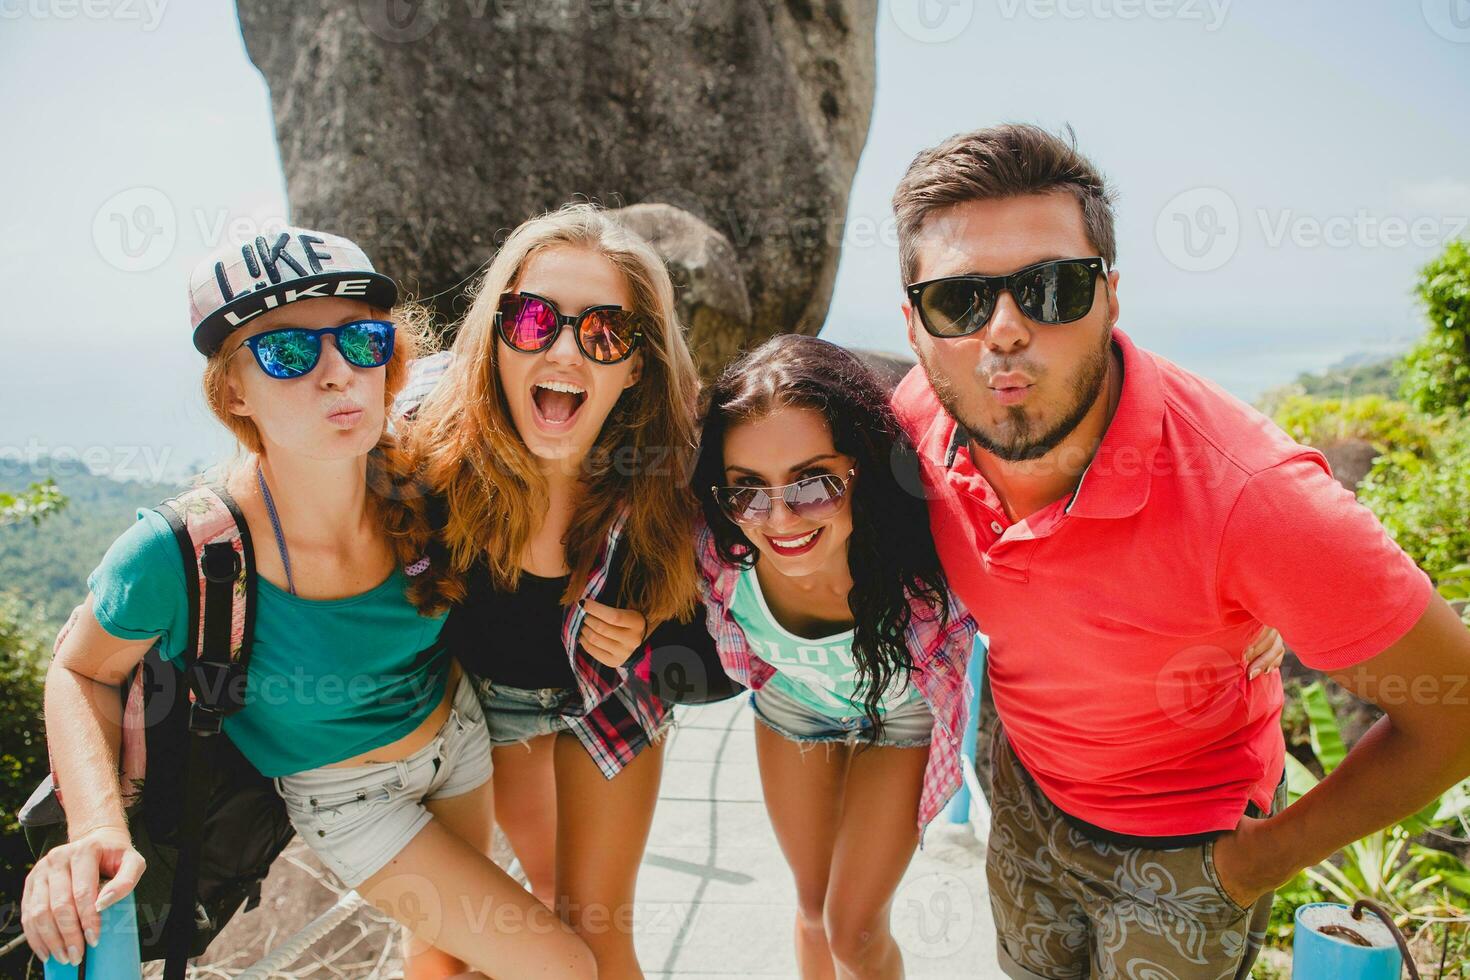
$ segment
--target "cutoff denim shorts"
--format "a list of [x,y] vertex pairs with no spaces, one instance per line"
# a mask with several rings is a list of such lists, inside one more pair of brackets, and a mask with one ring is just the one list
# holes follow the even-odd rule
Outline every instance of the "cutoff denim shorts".
[[453,695],[450,715],[431,742],[403,760],[346,767],[322,767],[274,779],[293,826],[322,862],[350,887],[357,887],[389,863],[432,818],[423,801],[460,796],[481,786],[491,777],[491,751],[483,716],[471,682],[461,676]]
[[[497,748],[514,744],[526,745],[532,738],[571,730],[566,707],[577,704],[580,692],[570,688],[550,688],[526,689],[493,683],[489,678],[475,677],[473,682],[486,723],[492,747]],[[675,725],[675,713],[671,709],[665,716],[658,730],[649,740],[657,744]]]
[[[838,718],[823,714],[807,706],[774,684],[768,683],[750,694],[750,700],[759,721],[778,734],[792,741],[804,743],[845,743],[850,745],[869,744],[870,721],[862,711],[855,709],[852,715]],[[924,700],[916,700],[884,713],[882,735],[873,745],[904,748],[930,745],[934,721],[933,714]]]
[[489,732],[489,740],[493,747],[519,743],[524,744],[533,738],[568,730],[568,720],[562,709],[575,702],[579,692],[570,688],[549,688],[527,689],[492,683],[489,678],[468,675],[471,679]]

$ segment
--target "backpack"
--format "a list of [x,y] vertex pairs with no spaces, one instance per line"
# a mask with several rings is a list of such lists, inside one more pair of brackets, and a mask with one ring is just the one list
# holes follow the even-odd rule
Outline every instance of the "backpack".
[[[167,520],[178,543],[186,580],[199,583],[189,594],[190,643],[177,666],[164,660],[156,643],[122,685],[121,792],[133,844],[148,864],[134,892],[143,960],[165,959],[165,980],[183,980],[189,958],[201,955],[243,904],[247,911],[259,903],[261,882],[294,833],[273,783],[248,762],[221,728],[223,719],[243,708],[254,621],[255,577],[250,533],[238,506],[222,486],[198,486],[153,509]],[[39,785],[18,815],[29,845],[36,858],[68,839],[60,793],[54,772]],[[75,611],[57,639],[58,648],[80,611]]]

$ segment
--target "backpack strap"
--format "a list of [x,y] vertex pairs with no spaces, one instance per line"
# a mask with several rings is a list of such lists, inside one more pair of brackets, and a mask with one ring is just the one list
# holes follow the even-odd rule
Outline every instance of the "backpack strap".
[[243,708],[244,687],[252,646],[256,589],[252,544],[248,527],[234,499],[222,485],[196,487],[156,508],[173,530],[186,571],[186,580],[198,583],[188,594],[190,631],[188,645],[182,657],[191,699],[190,730],[218,731],[223,718]]
[[207,808],[206,781],[189,777],[212,770],[217,761],[222,719],[243,707],[254,621],[255,575],[249,529],[236,503],[223,486],[198,487],[165,502],[157,510],[168,522],[179,545],[187,582],[198,583],[189,591],[189,641],[182,660],[190,698],[189,731],[178,842],[179,852],[166,924],[165,980],[183,980],[195,937],[199,859]]

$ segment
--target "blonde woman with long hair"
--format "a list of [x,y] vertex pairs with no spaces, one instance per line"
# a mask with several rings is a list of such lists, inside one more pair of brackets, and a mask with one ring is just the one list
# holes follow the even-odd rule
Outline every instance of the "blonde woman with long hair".
[[578,203],[528,221],[511,233],[480,282],[451,350],[421,363],[398,409],[410,415],[404,440],[442,522],[442,551],[424,583],[458,600],[446,632],[451,649],[476,685],[494,748],[496,814],[539,897],[553,904],[593,950],[602,977],[641,977],[632,939],[633,890],[652,819],[671,710],[639,676],[652,648],[694,619],[697,585],[691,542],[694,506],[682,484],[694,453],[697,376],[677,317],[668,273],[653,248],[596,206]]
[[[489,859],[491,796],[488,750],[478,699],[457,673],[441,639],[446,603],[414,578],[429,532],[421,501],[391,493],[402,460],[384,421],[424,335],[421,314],[396,304],[397,289],[350,240],[292,228],[270,243],[264,237],[233,242],[196,268],[190,290],[195,347],[205,355],[204,388],[209,407],[241,444],[243,458],[222,480],[255,540],[257,603],[244,707],[223,720],[223,732],[262,775],[273,778],[294,828],[328,868],[415,934],[407,970],[425,956],[501,977],[593,977],[596,965],[584,942]],[[161,514],[143,510],[89,578],[89,594],[60,639],[45,684],[48,744],[58,785],[64,786],[69,842],[47,852],[27,879],[22,923],[36,953],[75,964],[98,933],[98,909],[128,894],[145,870],[126,823],[118,770],[118,687],[154,644],[175,667],[188,646],[189,592],[174,535]],[[519,928],[486,927],[481,909],[487,902],[514,912]]]

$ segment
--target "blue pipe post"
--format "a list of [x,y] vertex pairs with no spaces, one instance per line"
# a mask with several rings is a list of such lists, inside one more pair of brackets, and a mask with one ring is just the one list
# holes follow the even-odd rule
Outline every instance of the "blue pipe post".
[[[980,695],[988,648],[987,637],[977,633],[968,666],[967,675],[971,688],[967,730],[963,737],[961,751],[962,774],[974,772],[980,709]],[[946,814],[951,824],[969,823],[972,797],[969,787],[969,778],[966,777],[946,808]]]

